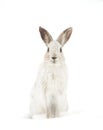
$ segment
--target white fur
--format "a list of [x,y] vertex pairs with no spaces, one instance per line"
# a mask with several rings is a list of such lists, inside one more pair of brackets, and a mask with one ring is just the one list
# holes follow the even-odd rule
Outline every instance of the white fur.
[[[39,115],[44,115],[48,118],[57,117],[61,115],[66,112],[67,112],[68,108],[67,95],[67,69],[66,67],[64,58],[63,53],[60,52],[61,44],[57,41],[52,41],[48,44],[49,50],[49,52],[47,52],[44,58],[44,62],[41,65],[38,74],[35,84],[34,88],[33,86],[31,97],[30,112],[31,117]],[[54,64],[52,57],[55,56],[57,57]]]

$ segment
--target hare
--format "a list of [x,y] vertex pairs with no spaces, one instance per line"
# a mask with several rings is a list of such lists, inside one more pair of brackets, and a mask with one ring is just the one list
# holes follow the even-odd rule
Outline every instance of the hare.
[[41,27],[39,27],[39,31],[42,39],[45,43],[47,47],[47,51],[44,57],[44,62],[41,64],[36,81],[32,91],[31,97],[30,110],[30,115],[31,117],[39,115],[39,116],[43,114],[44,115],[48,118],[52,118],[59,117],[64,113],[66,113],[68,110],[67,91],[67,68],[65,64],[65,61],[62,49],[64,45],[69,39],[71,35],[72,31],[72,27],[69,28],[63,31],[57,39],[58,40],[53,40],[52,36],[51,36],[47,30]]

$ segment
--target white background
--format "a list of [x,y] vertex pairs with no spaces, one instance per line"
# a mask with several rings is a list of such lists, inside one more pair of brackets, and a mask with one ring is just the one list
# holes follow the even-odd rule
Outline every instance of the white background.
[[[62,130],[66,129],[71,130],[92,130],[90,129],[103,130],[103,1],[101,0],[36,0],[0,0],[0,124],[1,130],[7,130],[5,129],[15,130],[19,130],[52,129]],[[65,46],[63,50],[66,60],[68,66],[69,74],[68,92],[69,104],[69,115],[65,117],[57,119],[43,120],[32,120],[24,118],[24,117],[28,112],[30,97],[31,88],[33,87],[39,65],[43,60],[44,54],[46,50],[46,46],[42,41],[39,34],[38,30],[39,26],[46,28],[52,35],[55,40],[61,32],[68,27],[73,27],[73,33],[69,41]]]

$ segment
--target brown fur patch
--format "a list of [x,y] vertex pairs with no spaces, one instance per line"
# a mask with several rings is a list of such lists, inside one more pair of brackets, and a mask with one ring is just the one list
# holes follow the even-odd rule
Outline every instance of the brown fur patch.
[[47,52],[44,57],[44,60],[47,61],[49,60],[49,54]]

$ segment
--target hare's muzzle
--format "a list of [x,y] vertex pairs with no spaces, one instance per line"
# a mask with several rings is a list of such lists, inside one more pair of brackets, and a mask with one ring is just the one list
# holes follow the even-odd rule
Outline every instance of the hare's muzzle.
[[53,61],[54,60],[58,57],[52,57]]
[[57,57],[51,57],[53,63],[57,63],[56,62]]

